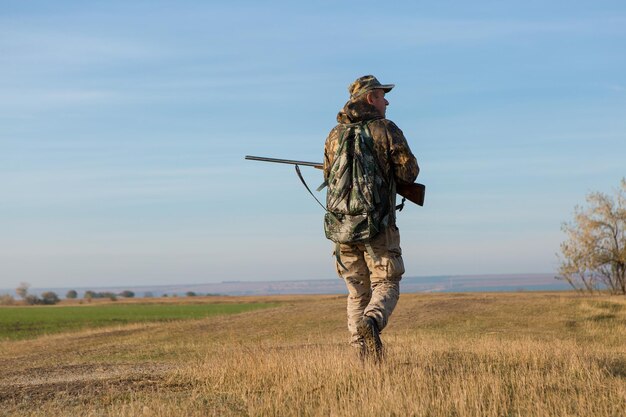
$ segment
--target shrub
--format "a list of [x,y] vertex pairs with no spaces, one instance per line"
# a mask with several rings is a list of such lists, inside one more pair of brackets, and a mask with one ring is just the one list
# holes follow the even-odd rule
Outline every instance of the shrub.
[[84,298],[88,300],[89,301],[94,298],[108,298],[113,301],[117,301],[117,296],[115,293],[111,292],[96,292],[89,290],[87,290],[84,295]]
[[0,305],[6,305],[6,306],[15,304],[15,300],[14,297],[9,294],[3,294],[1,295],[0,296]]
[[60,300],[58,296],[55,292],[49,291],[42,293],[41,300],[41,304],[48,305],[52,305],[57,304]]
[[41,299],[38,297],[34,295],[30,295],[30,294],[24,297],[26,304],[31,305],[36,305],[41,303]]

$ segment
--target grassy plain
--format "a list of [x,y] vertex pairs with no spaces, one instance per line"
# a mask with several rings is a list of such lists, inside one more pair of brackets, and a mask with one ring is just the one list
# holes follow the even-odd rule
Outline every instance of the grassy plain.
[[362,365],[346,342],[345,315],[345,296],[322,296],[242,298],[245,302],[281,302],[276,307],[237,314],[159,323],[137,323],[44,336],[33,339],[0,342],[0,415],[51,416],[493,416],[624,416],[626,408],[626,301],[625,297],[583,296],[567,293],[404,294],[383,337],[387,350],[386,360],[381,366]]

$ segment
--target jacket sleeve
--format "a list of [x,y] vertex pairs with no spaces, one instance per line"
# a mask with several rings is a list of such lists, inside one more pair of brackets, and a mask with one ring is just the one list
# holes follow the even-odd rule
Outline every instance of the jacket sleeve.
[[416,158],[411,151],[402,131],[392,122],[388,120],[387,129],[387,135],[389,147],[390,159],[396,182],[403,184],[412,184],[416,179],[419,173],[419,167]]
[[327,181],[330,171],[330,167],[333,161],[334,155],[336,151],[338,136],[337,127],[334,127],[329,134],[326,140],[324,148],[323,170],[324,174],[324,180]]

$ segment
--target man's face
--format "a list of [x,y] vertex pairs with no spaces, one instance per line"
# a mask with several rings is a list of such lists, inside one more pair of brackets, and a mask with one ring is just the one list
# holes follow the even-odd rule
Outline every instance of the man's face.
[[368,103],[374,106],[378,111],[382,117],[386,117],[386,108],[389,103],[385,97],[385,92],[381,89],[377,89],[368,94],[367,99]]

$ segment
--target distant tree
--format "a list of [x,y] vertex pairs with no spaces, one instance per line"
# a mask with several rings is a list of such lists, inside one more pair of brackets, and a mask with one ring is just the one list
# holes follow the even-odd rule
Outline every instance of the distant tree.
[[116,294],[112,292],[95,292],[91,290],[87,290],[84,294],[84,298],[90,300],[94,298],[108,298],[113,301],[117,301],[117,294]]
[[132,291],[129,290],[125,290],[118,294],[121,296],[127,298],[131,298],[135,297],[135,293]]
[[22,281],[16,289],[16,294],[23,299],[27,299],[26,298],[28,294],[28,291],[30,287],[30,284]]
[[197,294],[193,291],[189,291],[184,294],[188,297],[195,297]]
[[573,222],[563,224],[562,230],[567,234],[568,239],[560,245],[563,257],[559,270],[559,278],[564,280],[577,290],[592,292],[602,286],[617,294],[626,294],[626,178],[623,179],[614,199],[605,194],[597,192],[589,194],[586,199],[589,207],[585,209],[576,206]]
[[168,295],[169,294],[165,293],[161,296],[164,297],[168,297]]
[[115,293],[109,292],[100,292],[98,293],[97,294],[97,298],[108,298],[112,301],[117,301],[117,296]]
[[144,292],[143,297],[146,298],[153,298],[154,296],[154,294],[152,292],[148,291],[149,292]]
[[57,294],[56,293],[51,291],[48,291],[41,294],[41,304],[48,305],[52,305],[57,304],[60,300]]
[[76,299],[78,295],[77,291],[73,290],[69,290],[66,294],[66,298],[69,299]]

